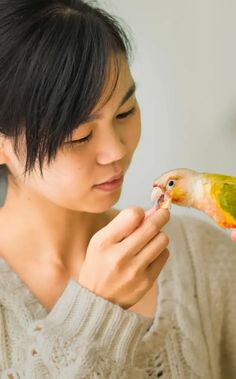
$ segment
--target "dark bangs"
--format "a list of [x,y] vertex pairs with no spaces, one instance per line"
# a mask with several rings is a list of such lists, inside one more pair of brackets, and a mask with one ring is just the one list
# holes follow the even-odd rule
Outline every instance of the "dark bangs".
[[85,121],[98,101],[104,87],[111,57],[117,57],[117,78],[118,76],[118,55],[122,54],[129,58],[130,46],[127,36],[117,21],[103,10],[93,7],[82,1],[65,0],[59,1],[33,0],[0,0],[0,132],[14,140],[15,152],[19,155],[22,144],[22,136],[26,145],[26,160],[25,173],[32,171],[37,160],[42,173],[42,166],[46,157],[48,164],[55,157],[58,150],[79,124]]

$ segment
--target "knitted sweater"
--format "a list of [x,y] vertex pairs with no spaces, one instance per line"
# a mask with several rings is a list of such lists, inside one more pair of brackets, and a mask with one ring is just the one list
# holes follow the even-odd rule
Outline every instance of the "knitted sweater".
[[74,279],[70,279],[66,287],[51,311],[47,312],[28,288],[2,257],[0,261],[0,378],[55,379],[99,379],[167,379],[174,378],[231,379],[236,378],[236,274],[236,245],[219,229],[207,223],[189,216],[172,216],[170,221],[163,229],[168,233],[170,240],[169,248],[170,256],[158,279],[159,290],[156,314],[152,320],[122,308],[92,293],[78,284]]

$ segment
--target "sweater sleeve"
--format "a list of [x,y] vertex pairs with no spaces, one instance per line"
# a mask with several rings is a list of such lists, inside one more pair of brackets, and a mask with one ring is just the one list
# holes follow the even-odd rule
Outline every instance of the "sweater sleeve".
[[28,347],[26,360],[22,366],[6,373],[2,373],[1,378],[22,378],[39,379],[54,378],[60,379],[68,378],[72,379],[103,378],[128,378],[124,373],[125,369],[129,369],[132,365],[136,350],[146,331],[151,325],[152,321],[136,313],[124,310],[119,306],[108,301],[96,295],[80,285],[76,280],[70,279],[62,294],[47,317],[41,320],[37,320],[30,324],[28,331],[30,343]]

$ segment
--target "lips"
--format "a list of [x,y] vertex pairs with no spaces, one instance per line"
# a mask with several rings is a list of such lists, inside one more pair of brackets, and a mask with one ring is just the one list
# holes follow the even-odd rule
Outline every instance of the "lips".
[[96,185],[106,184],[104,183],[110,183],[114,181],[122,178],[123,174],[122,172],[119,174],[114,176],[109,178],[109,179],[104,182],[102,182]]

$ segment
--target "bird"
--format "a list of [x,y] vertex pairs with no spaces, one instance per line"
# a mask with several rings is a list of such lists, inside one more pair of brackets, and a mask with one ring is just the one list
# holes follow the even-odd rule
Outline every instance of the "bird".
[[236,177],[228,175],[214,173],[200,172],[186,168],[179,168],[177,169],[168,171],[164,173],[158,178],[153,181],[153,186],[151,195],[151,199],[154,203],[155,209],[164,208],[170,209],[172,204],[193,208],[203,212],[213,219],[216,224],[222,228],[231,229],[236,229]]

